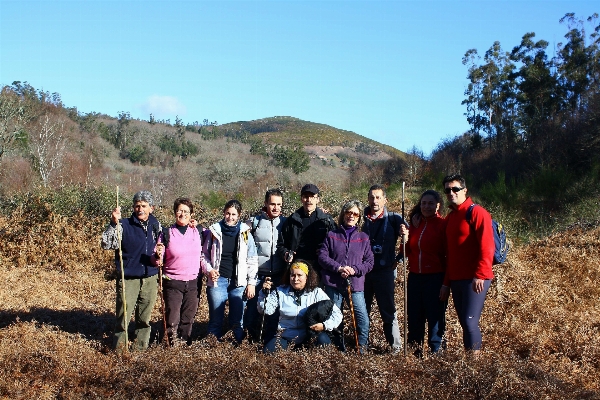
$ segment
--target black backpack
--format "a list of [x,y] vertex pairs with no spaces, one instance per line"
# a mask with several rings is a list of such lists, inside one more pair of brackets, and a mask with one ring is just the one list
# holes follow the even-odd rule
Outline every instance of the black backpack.
[[[494,240],[495,248],[493,262],[494,265],[503,263],[506,261],[510,245],[507,240],[507,236],[503,225],[499,222],[493,219],[492,220],[492,225],[494,236]],[[471,224],[472,212],[473,208],[479,204],[474,203],[469,206],[469,208],[466,213],[466,219],[469,224]]]

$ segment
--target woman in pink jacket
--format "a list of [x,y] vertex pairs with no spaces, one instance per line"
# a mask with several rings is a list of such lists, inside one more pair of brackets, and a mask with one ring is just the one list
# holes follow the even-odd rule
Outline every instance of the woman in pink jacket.
[[196,227],[193,221],[193,205],[189,198],[179,198],[175,200],[173,208],[176,222],[168,228],[163,228],[157,247],[157,254],[163,254],[163,288],[167,326],[167,334],[171,344],[175,338],[190,344],[192,327],[198,307],[201,282],[199,276],[204,259],[202,253],[201,226]]

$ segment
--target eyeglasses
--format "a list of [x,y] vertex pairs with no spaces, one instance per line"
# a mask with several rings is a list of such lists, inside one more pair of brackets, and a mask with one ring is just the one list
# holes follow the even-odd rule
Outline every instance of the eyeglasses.
[[450,194],[451,191],[455,193],[457,193],[465,188],[461,187],[448,187],[450,188],[445,188],[444,191],[445,194]]
[[177,209],[176,214],[180,214],[189,215],[190,213],[190,211],[182,210],[178,210]]
[[360,213],[355,212],[351,211],[346,211],[345,214],[347,216],[355,216],[353,217],[358,218],[360,217]]

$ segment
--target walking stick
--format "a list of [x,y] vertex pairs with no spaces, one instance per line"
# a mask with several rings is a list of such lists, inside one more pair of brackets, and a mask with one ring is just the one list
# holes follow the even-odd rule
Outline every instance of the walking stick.
[[357,352],[361,353],[360,352],[360,348],[356,321],[353,303],[352,297],[351,284],[350,278],[347,278],[347,289],[349,302],[349,306],[352,318],[355,338]]
[[[404,283],[403,281],[404,301],[404,333],[403,342],[404,356],[407,356],[407,282],[406,259],[406,244],[403,234],[402,239],[403,261],[403,275]],[[405,219],[405,182],[402,182],[402,218],[404,223],[406,222]]]
[[[270,289],[265,290],[264,288],[260,290],[263,290],[266,296],[265,297],[263,303],[263,311],[261,321],[261,327],[259,335],[259,343],[262,343],[262,338],[264,327],[265,316],[265,312],[267,297],[270,291]],[[271,278],[266,276],[265,281],[266,282],[270,282]]]
[[[121,281],[122,291],[121,295],[123,306],[123,317],[125,340],[125,348],[124,352],[128,350],[128,319],[126,299],[125,291],[125,287],[124,268],[123,263],[121,242],[122,240],[122,234],[119,220],[117,223],[117,235],[119,255],[120,266],[121,272]],[[119,188],[117,185],[116,190],[116,205],[119,209]]]
[[160,266],[159,264],[159,287],[161,302],[161,310],[163,321],[164,334],[167,346],[168,347],[170,347],[170,341],[169,336],[167,330],[166,314],[164,298],[163,292],[162,275],[162,261]]

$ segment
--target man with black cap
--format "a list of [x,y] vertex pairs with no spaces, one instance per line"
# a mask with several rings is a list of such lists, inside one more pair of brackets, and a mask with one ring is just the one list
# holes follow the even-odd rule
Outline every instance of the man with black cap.
[[302,207],[297,210],[284,222],[278,239],[277,248],[278,254],[289,264],[296,259],[302,259],[310,262],[318,272],[320,269],[317,262],[317,251],[325,239],[328,232],[333,230],[337,227],[332,217],[317,206],[319,202],[319,190],[315,184],[305,184],[301,190],[301,195]]

